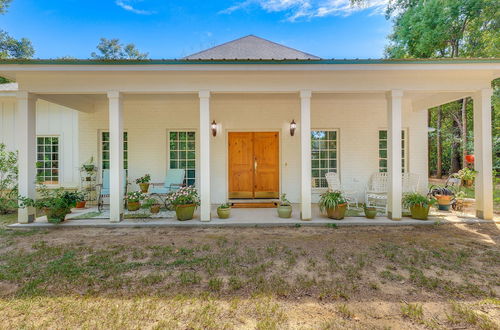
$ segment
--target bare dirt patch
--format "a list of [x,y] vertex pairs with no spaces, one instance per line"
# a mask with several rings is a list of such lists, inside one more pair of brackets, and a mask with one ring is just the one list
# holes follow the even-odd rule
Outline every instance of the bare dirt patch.
[[[7,231],[0,235],[0,310],[9,317],[0,321],[1,328],[37,327],[158,328],[360,328],[498,328],[500,283],[500,230],[493,224],[461,224],[411,227],[269,228],[224,228],[60,229],[23,234]],[[78,313],[68,306],[74,306]]]

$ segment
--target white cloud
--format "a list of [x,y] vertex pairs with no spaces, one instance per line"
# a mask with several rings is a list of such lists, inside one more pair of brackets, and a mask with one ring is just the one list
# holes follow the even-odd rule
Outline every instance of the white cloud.
[[136,14],[143,15],[150,15],[155,13],[153,11],[141,10],[134,7],[129,3],[132,1],[128,0],[116,0],[115,3],[118,6],[125,10]]
[[301,19],[311,19],[317,17],[321,17],[333,15],[342,16],[347,16],[355,12],[366,10],[371,10],[371,14],[382,14],[389,0],[368,0],[364,5],[352,5],[350,0],[244,0],[220,12],[220,13],[229,14],[237,10],[248,9],[252,7],[257,7],[267,12],[283,12],[288,21],[295,21]]

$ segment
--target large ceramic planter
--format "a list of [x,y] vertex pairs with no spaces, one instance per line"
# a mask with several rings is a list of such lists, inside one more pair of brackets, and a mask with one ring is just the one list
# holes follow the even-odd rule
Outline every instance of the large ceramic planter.
[[142,193],[147,193],[149,189],[149,185],[151,184],[147,183],[139,183],[139,186]]
[[186,205],[179,205],[175,207],[176,215],[178,220],[181,221],[191,220],[193,217],[196,206],[195,204],[190,204]]
[[226,219],[230,217],[231,209],[232,208],[217,208],[217,213],[218,217],[222,219]]
[[277,212],[279,217],[282,218],[291,218],[292,210],[292,206],[290,205],[279,205],[277,208]]
[[139,210],[141,205],[140,202],[129,202],[131,201],[127,202],[127,210],[130,211],[135,211]]
[[154,214],[158,214],[160,212],[161,206],[162,205],[152,205],[150,208],[150,213]]
[[63,222],[65,219],[66,215],[70,213],[70,209],[66,208],[44,208],[43,210],[46,216],[47,216],[48,222],[56,224]]
[[438,209],[444,211],[449,211],[451,203],[453,196],[449,195],[437,195],[435,196],[438,202]]
[[328,208],[326,209],[328,218],[336,220],[340,220],[344,219],[347,207],[347,203],[343,203],[345,204],[340,204],[335,208]]
[[376,217],[377,213],[377,209],[373,207],[366,207],[365,206],[364,211],[366,218],[370,219],[374,219]]
[[80,202],[76,202],[76,208],[79,209],[85,208],[86,204],[86,201],[78,201]]
[[411,216],[413,219],[422,220],[427,220],[428,218],[429,211],[430,207],[429,206],[423,207],[425,206],[416,205],[411,207],[410,206]]

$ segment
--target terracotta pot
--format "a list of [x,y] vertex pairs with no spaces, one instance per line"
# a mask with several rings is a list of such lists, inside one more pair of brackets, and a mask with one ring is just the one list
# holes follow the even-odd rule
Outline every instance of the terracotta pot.
[[328,218],[337,220],[341,220],[344,219],[346,210],[347,208],[347,203],[343,203],[345,204],[340,204],[335,208],[328,208],[326,209]]
[[222,219],[226,219],[230,217],[231,209],[232,208],[217,208],[217,213],[218,217]]
[[430,207],[429,206],[425,207],[418,205],[417,205],[410,207],[411,215],[411,217],[414,219],[423,220],[427,220],[428,218],[429,211]]
[[157,204],[159,205],[152,205],[150,208],[150,212],[153,214],[158,214],[160,212],[161,206],[162,205]]
[[195,204],[188,204],[186,205],[177,205],[175,209],[177,218],[180,221],[192,220],[196,206]]
[[277,208],[277,212],[280,218],[291,218],[292,210],[292,206],[290,205],[279,205]]
[[149,185],[151,184],[147,183],[139,183],[139,186],[142,193],[147,193],[149,189]]
[[141,205],[140,202],[129,202],[131,201],[127,202],[127,210],[130,211],[135,211],[139,210]]
[[80,202],[76,202],[76,208],[80,209],[85,208],[86,204],[86,201],[78,201]]
[[364,211],[366,218],[370,219],[374,219],[376,217],[377,213],[377,209],[373,207],[366,207],[365,206]]
[[47,216],[48,222],[56,224],[63,222],[65,219],[66,215],[70,213],[70,209],[68,208],[57,208],[59,209],[53,208],[44,208],[43,210],[46,216]]
[[466,187],[472,187],[472,186],[474,182],[474,180],[462,180],[462,184]]

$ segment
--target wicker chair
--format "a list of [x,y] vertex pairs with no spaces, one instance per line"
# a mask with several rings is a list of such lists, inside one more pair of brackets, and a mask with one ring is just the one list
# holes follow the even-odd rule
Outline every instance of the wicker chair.
[[331,191],[341,191],[343,195],[344,195],[348,202],[348,204],[355,204],[357,208],[359,203],[356,191],[346,190],[344,186],[341,184],[338,173],[333,172],[329,172],[325,174],[325,176],[328,186],[328,190]]
[[388,182],[388,174],[384,172],[380,173],[374,173],[371,178],[365,196],[365,200],[366,206],[373,207],[387,212],[387,204]]

